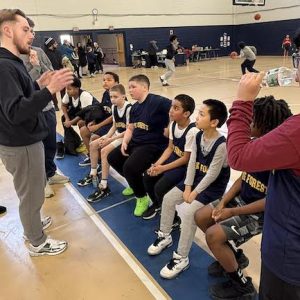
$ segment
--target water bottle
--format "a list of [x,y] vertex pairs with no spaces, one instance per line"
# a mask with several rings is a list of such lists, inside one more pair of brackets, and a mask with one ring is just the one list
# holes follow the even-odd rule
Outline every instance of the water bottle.
[[291,86],[295,78],[297,69],[292,70],[288,68],[284,67],[279,67],[281,68],[272,69],[267,72],[263,80],[263,85],[270,87],[279,86]]

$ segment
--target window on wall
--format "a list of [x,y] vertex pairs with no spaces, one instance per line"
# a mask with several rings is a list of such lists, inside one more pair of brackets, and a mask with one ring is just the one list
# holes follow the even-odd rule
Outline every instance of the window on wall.
[[74,45],[73,44],[73,37],[71,35],[65,34],[64,35],[60,35],[60,41],[62,45],[66,39],[70,44]]

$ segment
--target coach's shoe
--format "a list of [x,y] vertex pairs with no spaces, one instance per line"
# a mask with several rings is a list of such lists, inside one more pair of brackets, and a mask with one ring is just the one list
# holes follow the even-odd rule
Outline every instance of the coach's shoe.
[[49,255],[52,256],[57,255],[63,252],[67,249],[67,245],[68,245],[66,241],[55,240],[48,237],[45,242],[38,246],[34,246],[31,244],[28,245],[29,254],[34,257],[37,256]]
[[138,217],[142,216],[144,212],[148,209],[150,201],[149,197],[147,195],[141,198],[136,198],[136,206],[134,211],[134,215]]
[[173,257],[167,265],[162,268],[160,272],[160,276],[166,279],[172,279],[174,278],[189,267],[189,259],[188,257],[184,257],[180,255],[176,252],[174,250],[173,255]]
[[[223,276],[225,272],[225,271],[221,265],[218,261],[214,261],[208,268],[208,273],[210,276],[219,277]],[[242,269],[246,268],[249,264],[249,260],[245,255],[242,250],[243,249],[238,249],[237,252],[236,256],[237,262],[240,268],[241,269]]]
[[82,187],[88,185],[92,183],[92,175],[89,174],[87,175],[82,179],[77,182],[77,186],[78,185]]
[[163,232],[159,231],[157,233],[157,238],[154,242],[154,243],[149,246],[147,251],[149,255],[156,255],[160,254],[163,250],[171,246],[172,246],[172,236],[169,234],[164,234]]
[[44,190],[44,197],[46,198],[50,198],[54,196],[55,194],[52,188],[49,184],[47,180],[47,182]]
[[210,297],[215,300],[228,299],[226,300],[237,299],[243,300],[241,299],[249,300],[256,299],[257,292],[256,291],[252,283],[252,279],[250,277],[246,277],[247,281],[247,282],[243,284],[239,282],[232,279],[229,280],[225,282],[216,284],[210,287],[209,290]]
[[130,196],[134,194],[134,192],[132,188],[131,187],[127,187],[122,191],[122,195],[126,196]]
[[161,211],[161,207],[157,205],[154,204],[151,206],[143,213],[142,217],[144,220],[148,220],[153,218]]
[[59,174],[56,172],[55,173],[52,177],[49,177],[48,181],[49,185],[58,184],[64,184],[69,182],[70,180],[70,178],[66,176]]

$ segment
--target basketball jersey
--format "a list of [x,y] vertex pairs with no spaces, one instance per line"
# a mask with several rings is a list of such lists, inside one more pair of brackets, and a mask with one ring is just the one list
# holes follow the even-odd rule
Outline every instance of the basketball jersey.
[[[186,140],[187,133],[188,133],[190,129],[195,127],[195,123],[194,122],[189,124],[184,131],[181,137],[177,138],[175,135],[175,132],[176,122],[172,122],[172,126],[173,146],[173,151],[169,158],[168,158],[164,164],[167,164],[172,162],[184,156]],[[178,182],[183,179],[186,173],[187,167],[188,166],[184,165],[179,167],[169,170],[164,173],[166,176],[170,176],[173,178],[178,178],[177,182]]]
[[271,172],[268,187],[268,191],[266,201],[262,243],[262,258],[263,262],[276,276],[292,285],[300,286],[300,201],[300,176],[295,176],[291,170],[276,170]]
[[249,173],[245,172],[242,173],[242,181],[240,195],[241,199],[247,204],[249,204],[258,200],[265,198],[267,193],[267,187],[270,173],[269,171],[266,171],[262,172],[253,172]]
[[[192,187],[195,188],[205,176],[214,157],[217,149],[220,144],[227,142],[224,136],[219,137],[214,144],[210,152],[205,156],[203,154],[201,150],[201,138],[203,134],[203,131],[199,131],[196,136],[197,153],[196,158],[195,169],[196,169],[194,182]],[[214,182],[213,182],[204,190],[198,195],[196,199],[202,203],[207,204],[222,197],[226,189],[230,176],[230,167],[229,166],[225,167],[222,167],[220,173]]]
[[106,90],[103,94],[101,102],[106,112],[110,115],[112,114],[111,109],[112,105],[110,97],[109,90]]
[[125,102],[125,109],[122,116],[119,116],[118,109],[116,105],[114,106],[113,111],[113,115],[115,122],[116,129],[118,133],[121,133],[125,131],[127,123],[129,123],[129,120],[126,119],[127,110],[132,106],[130,103]]
[[148,94],[146,98],[142,103],[136,102],[132,107],[130,114],[130,123],[132,123],[134,127],[132,138],[130,143],[134,146],[137,145],[154,144],[163,149],[168,145],[168,139],[164,135],[164,129],[168,126],[169,120],[169,112],[171,105],[171,101],[164,97],[157,95],[152,94]]

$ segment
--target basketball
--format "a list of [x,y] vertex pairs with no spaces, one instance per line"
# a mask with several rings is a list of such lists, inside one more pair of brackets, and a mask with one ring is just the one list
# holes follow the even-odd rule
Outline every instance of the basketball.
[[232,59],[237,58],[238,54],[238,53],[234,51],[230,53],[230,56]]
[[254,19],[256,20],[260,20],[261,18],[261,14],[257,13],[254,15]]

